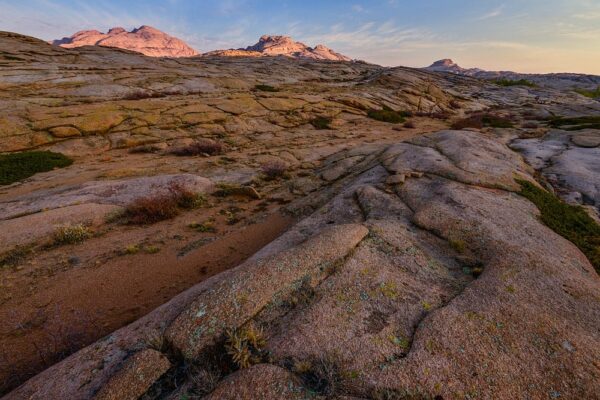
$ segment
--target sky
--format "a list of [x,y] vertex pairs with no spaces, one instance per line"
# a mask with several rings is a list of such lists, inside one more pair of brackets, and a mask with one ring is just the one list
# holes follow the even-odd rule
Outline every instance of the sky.
[[521,72],[572,72],[600,74],[600,0],[322,0],[280,1],[270,0],[59,0],[0,0],[0,30],[16,32],[48,40],[69,36],[79,30],[94,29],[105,31],[118,25],[129,30],[142,25],[150,25],[182,39],[199,51],[245,47],[255,43],[262,34],[286,34],[310,46],[323,44],[350,57],[388,66],[424,67],[441,58],[451,58],[463,67],[477,67],[489,70],[509,70]]

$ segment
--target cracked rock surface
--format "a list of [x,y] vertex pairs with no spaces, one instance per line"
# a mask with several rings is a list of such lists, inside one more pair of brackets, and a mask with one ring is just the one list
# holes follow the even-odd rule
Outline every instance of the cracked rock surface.
[[[208,398],[272,399],[285,398],[374,398],[378,396],[511,399],[518,398],[593,398],[600,390],[597,361],[600,357],[600,279],[588,261],[575,246],[539,222],[537,208],[519,195],[511,182],[515,176],[533,181],[530,170],[517,155],[493,136],[466,131],[443,131],[422,136],[412,142],[373,149],[365,164],[351,166],[349,174],[335,182],[340,189],[313,213],[241,266],[198,285],[155,312],[47,370],[7,397],[12,398],[59,398],[69,390],[70,398],[86,398],[107,384],[107,379],[120,370],[127,353],[136,350],[137,337],[160,321],[166,329],[165,337],[174,352],[187,360],[202,360],[209,348],[221,339],[223,331],[254,323],[263,329],[269,356],[259,364],[218,381]],[[330,169],[356,155],[352,150],[332,156]],[[401,171],[407,175],[404,183],[386,184],[387,177]],[[171,398],[184,395],[181,387],[169,389]],[[93,372],[100,359],[104,367],[102,372]],[[327,376],[315,385],[312,375]],[[158,379],[155,386],[166,385]]]

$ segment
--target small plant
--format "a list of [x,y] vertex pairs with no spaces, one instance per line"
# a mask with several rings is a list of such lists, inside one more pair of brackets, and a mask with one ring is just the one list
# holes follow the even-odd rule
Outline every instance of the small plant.
[[264,347],[266,346],[266,341],[263,333],[261,329],[257,328],[252,323],[242,329],[231,330],[226,332],[226,340],[225,349],[232,360],[239,368],[244,369],[258,363],[262,362],[265,357]]
[[370,110],[366,113],[369,118],[384,122],[393,123],[401,123],[405,122],[405,118],[412,115],[408,112],[402,111],[398,112],[393,110],[385,105],[382,110]]
[[344,379],[343,375],[339,367],[339,363],[336,358],[329,356],[325,356],[317,359],[300,363],[296,362],[293,366],[297,365],[302,368],[294,371],[299,374],[304,386],[308,388],[313,393],[331,398],[338,394],[342,388]]
[[197,230],[198,232],[205,233],[214,233],[218,231],[214,225],[214,222],[210,220],[202,223],[193,223],[189,225],[188,226],[193,229]]
[[521,186],[520,194],[535,204],[540,211],[541,215],[541,221],[550,228],[577,246],[587,257],[598,272],[600,272],[600,226],[595,220],[590,217],[582,207],[570,205],[561,200],[554,195],[538,187],[530,182],[522,180],[516,180]]
[[173,218],[178,215],[181,209],[191,209],[199,207],[206,203],[205,197],[201,194],[195,193],[186,188],[182,184],[174,183],[168,187],[167,193],[149,197],[138,198],[128,205],[120,218],[124,218],[128,224],[140,225],[155,223],[164,220]]
[[255,86],[255,90],[267,92],[277,92],[280,90],[270,85],[264,84],[258,84],[256,85]]
[[149,254],[155,254],[159,252],[160,252],[160,248],[157,246],[153,245],[149,245],[144,247],[144,251]]
[[321,130],[327,130],[332,129],[331,127],[332,119],[327,117],[317,117],[310,121],[310,124],[315,128]]
[[190,156],[207,155],[212,156],[221,154],[224,150],[223,144],[219,142],[207,139],[202,139],[197,141],[186,146],[180,147],[175,149],[170,152],[173,154],[179,156]]
[[13,267],[17,265],[23,261],[32,251],[32,246],[17,246],[1,254],[0,255],[0,268],[7,267]]
[[57,228],[54,234],[54,244],[57,245],[76,244],[81,243],[86,240],[92,236],[90,229],[86,226],[82,224],[78,224],[74,225],[70,225],[62,226]]
[[172,196],[166,195],[158,195],[160,196],[138,198],[126,207],[124,214],[128,224],[139,225],[150,224],[175,217],[179,214],[179,210],[177,206],[177,202]]
[[465,252],[466,248],[466,244],[464,240],[458,239],[451,239],[450,238],[449,243],[452,249],[461,254]]
[[172,183],[168,189],[170,194],[175,200],[180,208],[187,209],[193,209],[201,207],[207,204],[207,200],[203,194],[194,192],[188,189],[184,186],[177,183]]
[[139,246],[137,245],[127,245],[124,250],[124,254],[131,255],[137,254],[140,250]]
[[488,113],[477,113],[468,117],[455,122],[451,125],[452,129],[461,130],[461,129],[470,128],[480,129],[484,127],[505,128],[511,128],[514,126],[511,120],[507,118],[499,116],[494,114]]
[[58,168],[66,167],[72,164],[73,160],[62,154],[48,151],[33,151],[29,152],[15,153],[0,155],[0,185],[7,185],[27,178],[37,173],[49,171]]
[[255,188],[251,186],[245,186],[233,183],[222,182],[217,184],[217,189],[214,193],[215,196],[219,197],[238,196],[242,196],[251,198],[256,199],[262,198]]
[[534,83],[525,79],[514,80],[506,79],[497,79],[492,81],[494,84],[505,87],[517,86],[536,87],[538,86]]
[[271,162],[264,163],[261,167],[261,171],[267,180],[273,180],[284,176],[287,170],[287,165],[282,161],[269,161]]
[[554,128],[558,128],[570,131],[575,131],[585,129],[600,129],[600,116],[586,116],[566,118],[560,117],[554,117],[549,120],[549,125]]

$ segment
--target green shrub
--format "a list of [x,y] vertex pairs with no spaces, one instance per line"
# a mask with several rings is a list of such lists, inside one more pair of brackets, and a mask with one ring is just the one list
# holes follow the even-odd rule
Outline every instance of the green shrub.
[[405,122],[405,118],[411,116],[411,113],[403,111],[395,111],[385,105],[382,110],[370,110],[366,113],[369,118],[384,122],[393,123],[401,123]]
[[191,228],[194,229],[199,232],[204,233],[214,233],[218,231],[214,225],[214,221],[210,220],[202,223],[194,223],[187,225]]
[[541,221],[550,228],[576,245],[587,257],[598,272],[600,272],[600,226],[586,212],[582,207],[569,205],[550,193],[536,186],[530,182],[522,180],[516,180],[522,187],[520,194],[528,199],[537,206],[541,213]]
[[554,128],[558,128],[570,131],[573,131],[585,129],[600,129],[600,116],[583,116],[581,117],[554,117],[549,119],[549,125]]
[[37,173],[49,171],[55,168],[59,168],[68,166],[72,164],[73,160],[62,154],[45,151],[33,151],[31,152],[15,153],[0,155],[0,185],[7,185],[27,178]]
[[323,130],[326,129],[332,129],[330,125],[332,122],[331,118],[323,117],[317,117],[310,121],[311,125],[317,129]]
[[506,79],[502,78],[504,79],[498,79],[491,81],[494,83],[500,86],[508,87],[513,86],[537,87],[537,84],[534,83],[525,79],[514,80]]
[[594,90],[590,90],[578,88],[574,89],[574,91],[584,96],[591,98],[600,98],[600,86],[599,86]]
[[259,91],[270,92],[277,92],[280,90],[272,86],[264,84],[257,84],[256,86],[255,84],[255,89]]
[[514,126],[511,120],[507,118],[499,116],[494,114],[488,113],[476,113],[466,118],[459,120],[455,122],[451,125],[452,129],[456,129],[459,130],[467,128],[473,128],[480,129],[484,127],[505,128],[511,128]]

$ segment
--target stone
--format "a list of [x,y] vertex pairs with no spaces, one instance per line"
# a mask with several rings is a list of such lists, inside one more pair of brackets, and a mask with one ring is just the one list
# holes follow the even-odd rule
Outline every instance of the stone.
[[137,400],[171,367],[171,364],[165,355],[155,350],[147,349],[139,352],[131,356],[125,363],[121,370],[111,377],[107,383],[94,398],[94,400]]
[[391,185],[403,184],[404,183],[406,179],[406,175],[404,174],[398,174],[394,175],[390,175],[386,180],[386,184]]

